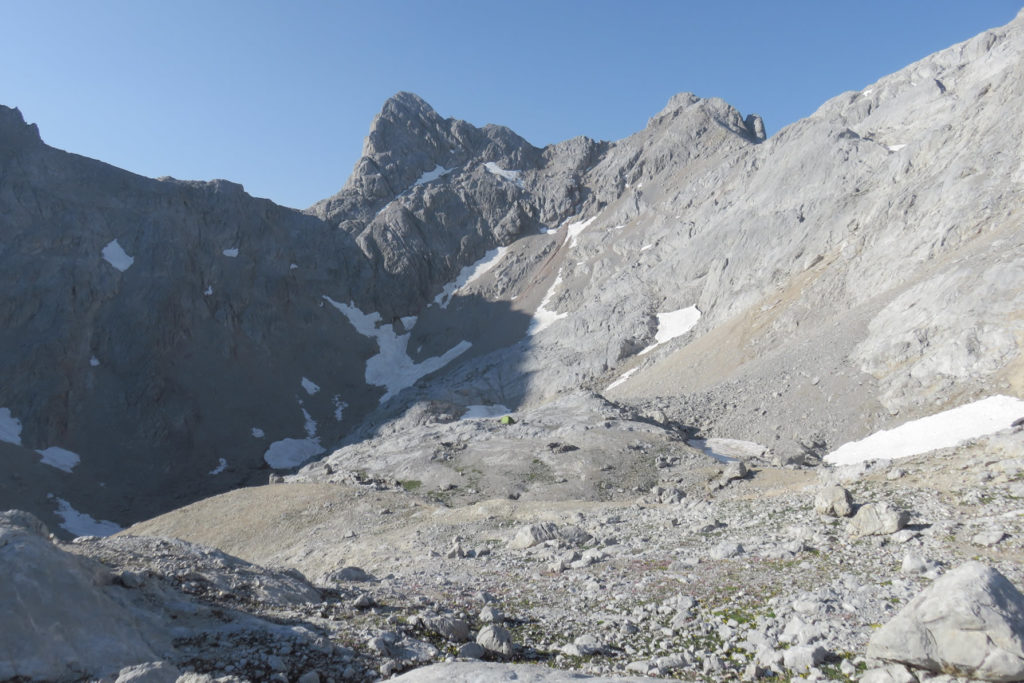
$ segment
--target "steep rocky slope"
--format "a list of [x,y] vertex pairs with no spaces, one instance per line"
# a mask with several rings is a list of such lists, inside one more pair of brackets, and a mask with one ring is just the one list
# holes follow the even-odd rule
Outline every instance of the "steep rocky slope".
[[[533,334],[518,339],[514,326],[506,327],[511,345],[450,374],[424,396],[468,402],[536,405],[560,391],[581,386],[603,391],[630,370],[634,374],[606,394],[616,400],[633,402],[715,435],[755,439],[781,451],[822,450],[900,420],[997,391],[1020,394],[1022,170],[1020,148],[1022,120],[1015,104],[1022,96],[1022,19],[934,55],[859,92],[840,94],[809,118],[760,143],[722,103],[680,95],[639,134],[608,147],[582,181],[592,192],[555,234],[518,243],[467,291],[533,315]],[[642,354],[656,339],[660,316],[693,307],[701,314],[692,331]],[[449,340],[468,334],[460,320],[450,321]]]

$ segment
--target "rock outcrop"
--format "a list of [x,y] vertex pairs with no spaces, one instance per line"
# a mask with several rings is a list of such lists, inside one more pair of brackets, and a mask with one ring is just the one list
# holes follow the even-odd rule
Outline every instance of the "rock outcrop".
[[1017,681],[1024,678],[1024,595],[1000,573],[978,562],[969,562],[943,576],[917,596],[891,621],[885,625],[872,637],[867,650],[868,656],[909,665],[932,672],[949,674],[988,681]]

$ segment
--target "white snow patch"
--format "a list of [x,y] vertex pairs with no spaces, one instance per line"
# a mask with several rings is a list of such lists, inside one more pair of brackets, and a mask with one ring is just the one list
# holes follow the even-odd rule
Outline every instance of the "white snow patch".
[[227,257],[234,258],[239,255],[239,248],[235,247],[234,248],[230,248],[222,250],[222,254]]
[[309,439],[317,439],[317,424],[305,408],[301,406],[301,402],[300,405],[304,418],[304,429]]
[[227,466],[227,462],[225,458],[220,458],[217,466],[208,473],[211,477],[219,474],[225,470]]
[[456,293],[480,278],[494,267],[508,251],[508,247],[503,246],[487,251],[482,258],[470,265],[463,267],[455,280],[446,284],[441,292],[435,298],[433,302],[445,310]]
[[323,294],[325,300],[344,314],[359,333],[375,339],[378,345],[378,354],[367,360],[365,371],[365,381],[369,384],[386,388],[386,393],[380,398],[380,403],[384,403],[402,390],[412,385],[421,378],[443,367],[468,350],[473,345],[464,339],[442,355],[428,358],[416,364],[408,355],[407,350],[410,334],[397,335],[391,324],[376,326],[381,319],[378,313],[365,314],[352,304],[342,304]]
[[430,182],[451,172],[455,168],[445,168],[440,165],[436,165],[434,169],[423,173],[420,177],[413,185],[416,186]]
[[468,419],[497,418],[510,414],[512,412],[505,406],[501,404],[496,404],[492,405],[470,405],[460,419],[464,420]]
[[89,361],[89,365],[92,367],[97,367],[101,364],[99,360],[96,356],[92,356]]
[[642,252],[651,249],[655,245],[651,244],[646,244],[641,247],[640,251]]
[[290,270],[293,270],[298,268],[299,267],[297,264],[293,263],[291,263],[289,267]]
[[116,238],[102,248],[102,255],[105,260],[116,269],[122,272],[126,271],[134,262],[134,258],[128,255],[121,246]]
[[619,225],[611,227],[610,230],[621,230],[625,228],[625,225],[623,224],[621,225]]
[[318,439],[311,438],[303,439],[288,438],[271,443],[264,455],[264,460],[274,469],[288,469],[299,466],[314,457],[327,451],[320,444]]
[[317,384],[305,377],[302,377],[301,384],[304,390],[311,396],[319,392],[321,388]]
[[22,425],[20,421],[12,416],[10,409],[6,408],[0,408],[0,440],[17,445],[21,445],[21,441],[20,434],[22,429]]
[[576,246],[578,236],[594,221],[596,217],[584,221],[575,222],[568,225],[566,239],[569,243],[570,249]]
[[123,529],[114,522],[103,520],[97,520],[87,514],[76,511],[67,501],[61,498],[54,498],[57,502],[56,514],[64,520],[60,526],[69,532],[77,536],[109,536]]
[[49,448],[35,451],[42,456],[41,463],[71,473],[74,467],[79,464],[81,459],[79,455],[68,450],[58,447],[47,447]]
[[894,152],[898,151],[906,147],[908,145],[904,143],[902,144],[898,144],[890,145],[888,146],[888,150]]
[[627,381],[632,375],[636,373],[640,368],[636,367],[629,370],[624,373],[617,379],[607,386],[604,391],[606,392],[611,390]]
[[209,296],[213,294],[213,289],[212,285],[209,285],[203,292],[204,296]]
[[867,89],[862,92],[863,97],[864,96],[868,96],[872,94],[873,93],[873,89]]
[[639,355],[644,355],[659,345],[683,335],[690,331],[697,323],[702,315],[695,305],[686,308],[670,312],[658,314],[658,330],[655,336],[655,342],[641,351]]
[[417,316],[405,316],[400,318],[403,326],[406,331],[409,332],[414,328],[418,319]]
[[494,162],[488,162],[483,165],[487,171],[513,183],[520,187],[523,186],[520,176],[520,171],[502,169]]
[[561,273],[559,273],[534,313],[533,318],[527,330],[527,335],[532,336],[549,327],[557,321],[566,317],[569,313],[565,312],[559,313],[549,309],[547,307],[555,291],[562,281]]
[[762,456],[769,450],[764,446],[754,442],[732,439],[713,438],[709,439],[694,439],[687,441],[687,444],[720,462],[726,463],[748,458]]
[[347,402],[343,401],[339,395],[332,396],[332,402],[334,406],[334,416],[337,422],[341,422],[343,419],[343,415],[344,409],[348,407]]
[[990,434],[1010,427],[1011,423],[1024,415],[1024,400],[1014,397],[997,395],[923,418],[905,423],[893,429],[879,431],[861,440],[844,444],[824,457],[824,462],[834,465],[847,465],[878,459],[897,459],[954,446],[966,440]]
[[263,430],[257,427],[253,427],[251,431],[251,435],[255,438],[264,438],[265,434]]

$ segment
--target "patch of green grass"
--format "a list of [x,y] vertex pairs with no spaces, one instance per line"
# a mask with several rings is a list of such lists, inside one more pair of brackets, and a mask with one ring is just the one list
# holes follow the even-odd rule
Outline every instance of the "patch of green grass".
[[415,491],[421,488],[422,484],[422,481],[413,479],[409,479],[407,480],[403,480],[400,482],[403,489],[409,492]]

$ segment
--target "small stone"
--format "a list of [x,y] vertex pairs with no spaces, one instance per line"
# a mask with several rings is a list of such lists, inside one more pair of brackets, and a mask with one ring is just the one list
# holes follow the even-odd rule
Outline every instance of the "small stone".
[[974,535],[970,540],[973,544],[985,547],[990,547],[996,545],[1004,539],[1006,535],[1005,533],[999,530],[987,530]]
[[176,683],[179,676],[179,670],[168,662],[161,661],[139,664],[121,669],[117,676],[115,683]]
[[484,647],[475,642],[468,642],[459,646],[457,652],[457,656],[461,658],[472,659],[479,659],[483,657],[485,653]]
[[859,680],[862,683],[917,683],[918,679],[904,666],[897,664],[893,664],[888,666],[869,670],[865,672]]
[[316,670],[311,670],[306,672],[299,677],[297,683],[320,683],[321,679],[319,674]]
[[802,645],[793,647],[784,651],[783,656],[783,663],[786,668],[801,672],[806,672],[812,667],[816,666],[824,662],[828,652],[821,646]]
[[507,656],[511,656],[513,649],[511,635],[507,630],[500,626],[491,624],[481,628],[476,638],[476,642],[488,651]]
[[468,641],[470,632],[469,625],[465,620],[456,618],[449,616],[440,616],[431,618],[427,620],[428,626],[434,631],[446,639],[452,642],[463,642]]
[[814,504],[815,510],[819,515],[838,517],[848,517],[852,512],[852,499],[848,490],[840,486],[827,486],[820,490],[815,497]]
[[742,545],[738,543],[725,541],[712,548],[709,554],[712,559],[719,560],[726,559],[738,556],[744,553],[744,549]]
[[508,547],[515,549],[525,549],[553,539],[557,537],[557,526],[552,523],[544,523],[540,524],[532,524],[520,528],[513,539],[509,542]]
[[488,604],[480,612],[478,617],[481,622],[488,623],[499,623],[503,622],[505,618],[501,611],[492,605]]
[[884,503],[870,503],[863,505],[849,523],[848,532],[855,537],[892,534],[905,527],[909,520],[909,515],[906,511],[898,510],[883,502]]
[[352,566],[347,566],[328,574],[327,579],[335,582],[340,581],[363,582],[376,581],[375,577],[358,567]]
[[928,565],[922,557],[915,553],[907,553],[904,557],[901,566],[901,573],[911,575],[922,574],[929,570]]
[[359,609],[366,609],[375,605],[375,600],[368,594],[362,593],[352,602],[352,607]]

